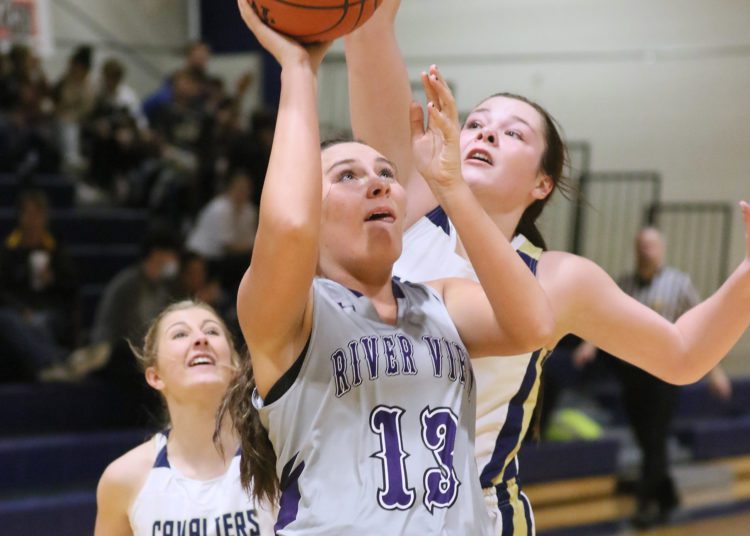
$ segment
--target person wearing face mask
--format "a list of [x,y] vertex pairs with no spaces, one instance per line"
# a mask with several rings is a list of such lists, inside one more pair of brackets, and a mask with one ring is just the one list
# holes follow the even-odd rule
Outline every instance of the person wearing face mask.
[[74,353],[67,362],[74,378],[93,372],[99,377],[118,386],[128,398],[133,398],[134,408],[143,406],[136,419],[140,421],[149,421],[155,400],[151,392],[143,388],[140,374],[135,365],[135,360],[127,342],[129,340],[142,340],[148,325],[175,296],[181,246],[173,231],[166,226],[154,225],[147,232],[141,245],[141,260],[123,269],[108,283],[96,309],[90,340],[91,345]]
[[[550,338],[533,351],[512,355],[504,354],[475,361],[477,388],[476,458],[487,507],[498,535],[534,534],[535,528],[532,508],[521,487],[522,476],[516,456],[527,433],[537,401],[542,368],[550,351],[564,335],[571,333],[671,384],[686,384],[698,381],[726,355],[750,324],[750,204],[740,203],[746,234],[746,257],[719,290],[712,296],[672,322],[626,294],[599,266],[584,258],[564,252],[548,251],[535,223],[554,190],[563,186],[567,149],[554,120],[541,106],[517,94],[497,93],[480,102],[469,114],[460,133],[460,170],[486,214],[520,254],[533,259],[528,265],[553,305],[554,327]],[[476,260],[466,257],[465,241],[413,162],[420,157],[411,144],[410,125],[420,125],[423,119],[419,108],[412,105],[411,87],[396,39],[394,24],[400,0],[385,0],[372,19],[345,39],[353,134],[395,161],[409,200],[409,211],[406,216],[403,254],[394,267],[394,273],[407,281],[426,281],[441,277],[465,277],[476,280]],[[428,100],[440,110],[446,83],[435,66],[421,76]]]
[[240,485],[239,439],[229,416],[216,423],[216,412],[229,385],[236,374],[239,357],[227,328],[214,309],[204,303],[186,300],[169,305],[151,322],[141,347],[133,349],[148,387],[162,396],[168,422],[166,429],[114,461],[105,470],[98,485],[95,536],[143,536],[155,534],[198,534],[209,536],[236,534],[273,535],[274,516],[272,508],[253,499]]

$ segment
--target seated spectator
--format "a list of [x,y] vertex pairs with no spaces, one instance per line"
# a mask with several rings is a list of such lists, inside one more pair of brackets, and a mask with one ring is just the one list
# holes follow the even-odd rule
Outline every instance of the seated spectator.
[[48,230],[48,199],[42,191],[27,191],[19,197],[17,226],[5,239],[0,250],[0,304],[19,315],[49,341],[69,349],[77,345],[77,311],[79,302],[78,283],[72,262],[64,246]]
[[59,124],[64,163],[68,168],[78,170],[83,164],[79,145],[80,123],[89,112],[94,102],[95,92],[89,76],[91,70],[93,51],[90,46],[80,46],[74,51],[69,60],[68,68],[54,87],[53,93]]
[[[207,43],[201,41],[197,41],[190,44],[186,51],[185,64],[179,71],[190,71],[198,81],[201,86],[200,93],[204,93],[204,84],[206,84],[210,77],[207,69],[210,58],[210,49]],[[149,122],[154,123],[164,107],[168,105],[173,99],[173,83],[177,73],[172,73],[164,82],[162,86],[144,100],[142,108]]]
[[41,379],[55,380],[68,378],[66,358],[68,354],[67,350],[56,344],[12,309],[0,307],[0,346],[2,350],[0,357],[0,383],[32,382]]
[[18,45],[11,49],[6,67],[0,78],[0,135],[0,172],[9,172],[21,175],[29,175],[35,172],[48,173],[58,173],[60,163],[60,151],[56,124],[52,112],[52,106],[48,84],[40,67],[39,59],[27,47]]
[[205,259],[199,254],[187,250],[182,256],[180,263],[180,272],[178,276],[176,298],[194,300],[210,304],[219,314],[226,323],[237,340],[241,340],[234,299],[235,289],[228,291],[223,289],[217,279],[209,275],[209,270]]
[[166,305],[171,302],[175,293],[175,278],[179,270],[180,243],[174,232],[167,227],[155,226],[147,234],[142,244],[142,258],[136,263],[122,270],[108,284],[96,310],[91,336],[92,345],[76,352],[68,362],[74,378],[90,373],[109,383],[130,401],[129,405],[138,412],[138,416],[122,416],[129,425],[133,418],[137,424],[153,424],[158,401],[151,392],[143,387],[135,359],[128,342],[142,341],[150,323]]
[[99,303],[95,314],[91,336],[92,343],[106,342],[115,343],[124,339],[141,340],[147,325],[164,306],[171,301],[174,291],[175,278],[179,270],[180,243],[178,238],[172,230],[165,227],[154,227],[147,234],[142,244],[142,258],[136,263],[123,269],[109,282]]
[[149,194],[149,206],[158,213],[167,216],[173,224],[181,224],[186,216],[193,216],[198,207],[198,153],[207,140],[211,118],[206,114],[205,103],[201,96],[202,82],[192,71],[184,70],[177,73],[173,80],[172,100],[163,107],[153,123],[153,129],[160,147],[161,165],[156,181]]
[[219,310],[219,305],[225,300],[221,289],[217,281],[209,278],[208,270],[205,259],[201,255],[188,251],[183,253],[180,262],[180,269],[177,282],[176,297],[182,299],[190,299],[206,303]]
[[207,259],[219,272],[224,288],[236,288],[247,264],[251,254],[258,222],[258,208],[249,201],[253,183],[246,174],[237,173],[232,176],[225,192],[217,196],[200,212],[195,225],[187,240],[187,249],[198,253]]
[[102,83],[91,111],[86,117],[82,125],[82,138],[84,154],[88,157],[89,163],[88,175],[91,182],[111,194],[119,204],[125,204],[130,198],[129,175],[144,162],[149,153],[149,146],[145,135],[146,121],[139,108],[139,101],[134,91],[123,83],[125,70],[121,63],[113,59],[108,59],[102,67]]
[[243,136],[238,137],[228,151],[229,165],[231,169],[243,169],[252,177],[258,178],[251,197],[256,204],[260,202],[260,196],[270,156],[275,129],[276,117],[276,111],[262,108],[253,112],[248,129]]

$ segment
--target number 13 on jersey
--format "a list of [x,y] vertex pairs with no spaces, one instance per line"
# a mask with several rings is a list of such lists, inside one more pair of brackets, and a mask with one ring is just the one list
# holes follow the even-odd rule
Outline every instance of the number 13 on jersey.
[[[421,436],[424,447],[431,452],[437,465],[425,471],[423,477],[425,490],[423,500],[424,506],[431,512],[436,508],[448,508],[455,503],[461,483],[456,476],[453,464],[455,439],[458,426],[458,417],[448,408],[433,408],[425,407],[421,413]],[[380,439],[381,450],[370,456],[381,460],[383,476],[383,486],[378,489],[378,501],[381,507],[388,510],[406,510],[414,506],[416,491],[409,484],[406,463],[409,453],[405,451],[402,436],[402,418],[409,418],[403,408],[380,405],[374,408],[370,416],[370,428]]]

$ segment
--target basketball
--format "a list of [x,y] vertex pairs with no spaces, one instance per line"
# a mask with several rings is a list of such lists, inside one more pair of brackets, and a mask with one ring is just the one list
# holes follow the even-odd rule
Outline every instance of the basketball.
[[252,5],[256,12],[263,21],[274,29],[303,43],[309,43],[332,40],[347,34],[360,26],[369,19],[380,4],[380,0],[253,0]]

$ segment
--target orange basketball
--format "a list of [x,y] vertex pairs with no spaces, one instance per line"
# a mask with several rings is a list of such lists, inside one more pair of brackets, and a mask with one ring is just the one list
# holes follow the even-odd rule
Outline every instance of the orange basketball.
[[381,2],[377,0],[252,0],[252,5],[256,12],[264,22],[276,30],[304,43],[308,43],[331,40],[349,33],[367,21]]

